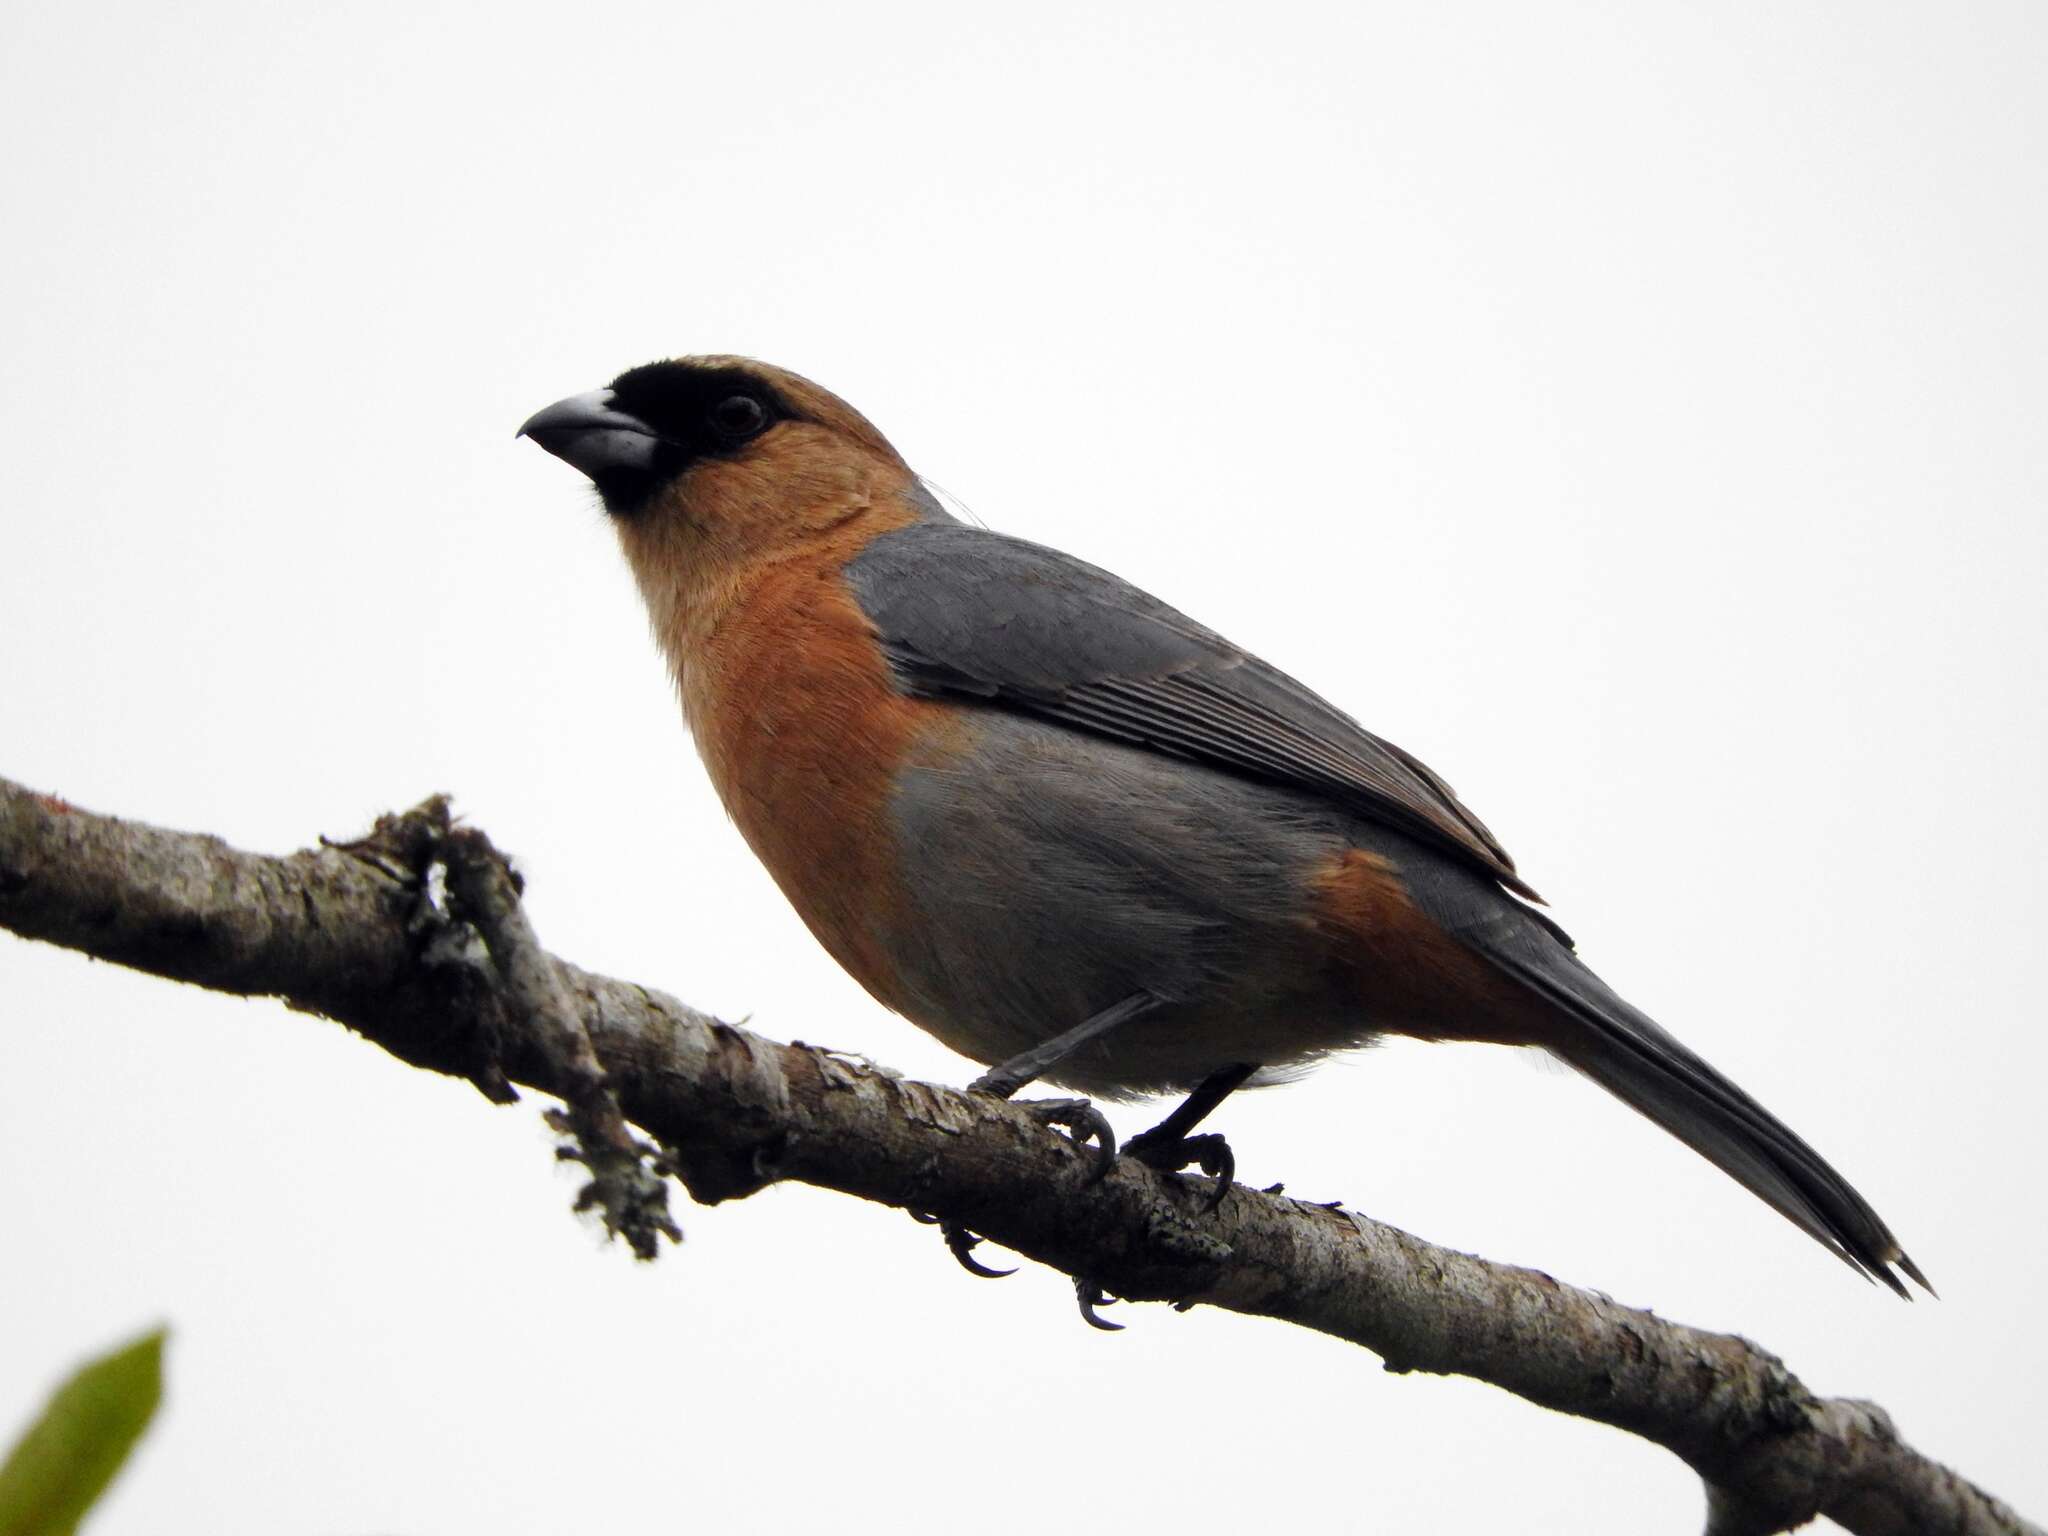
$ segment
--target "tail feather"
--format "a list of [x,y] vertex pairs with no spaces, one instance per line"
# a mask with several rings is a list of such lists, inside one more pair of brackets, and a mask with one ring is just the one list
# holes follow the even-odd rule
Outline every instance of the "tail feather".
[[1860,1272],[1911,1299],[1895,1268],[1931,1294],[1933,1288],[1870,1205],[1809,1145],[1749,1095],[1613,991],[1565,949],[1518,945],[1487,948],[1490,959],[1584,1026],[1584,1033],[1553,1048],[1564,1060],[1718,1166]]

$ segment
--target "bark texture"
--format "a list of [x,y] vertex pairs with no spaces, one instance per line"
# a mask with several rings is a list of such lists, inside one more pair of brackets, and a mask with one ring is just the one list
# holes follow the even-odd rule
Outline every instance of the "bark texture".
[[517,882],[479,833],[452,825],[442,800],[381,821],[367,838],[276,857],[238,851],[218,839],[104,817],[0,779],[0,928],[228,994],[267,995],[338,1021],[412,1065],[465,1077],[502,1103],[519,1083],[565,1100],[556,1124],[593,1177],[582,1198],[645,1257],[672,1227],[658,1175],[672,1173],[703,1203],[741,1197],[790,1178],[957,1223],[1117,1297],[1215,1306],[1296,1323],[1366,1347],[1392,1371],[1458,1374],[1490,1382],[1542,1406],[1616,1426],[1669,1448],[1707,1482],[1710,1536],[1765,1536],[1823,1515],[1859,1534],[2041,1532],[2041,1528],[1904,1442],[1876,1404],[1817,1397],[1775,1357],[1742,1339],[1685,1327],[1526,1270],[1446,1249],[1353,1212],[1237,1187],[1214,1215],[1200,1214],[1207,1181],[1160,1175],[1126,1158],[1091,1187],[1088,1156],[1015,1105],[902,1078],[832,1051],[766,1040],[636,984],[592,974],[541,950],[517,905]]

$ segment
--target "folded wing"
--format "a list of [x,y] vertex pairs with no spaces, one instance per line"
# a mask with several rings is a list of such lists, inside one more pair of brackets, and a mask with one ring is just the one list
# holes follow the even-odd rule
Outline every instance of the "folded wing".
[[847,577],[876,630],[900,685],[913,695],[971,699],[1318,795],[1429,843],[1484,871],[1518,894],[1537,900],[1498,841],[1436,774],[1408,753],[1365,730],[1315,693],[1136,587],[1065,553],[961,524],[931,521],[899,529],[876,539],[847,566]]

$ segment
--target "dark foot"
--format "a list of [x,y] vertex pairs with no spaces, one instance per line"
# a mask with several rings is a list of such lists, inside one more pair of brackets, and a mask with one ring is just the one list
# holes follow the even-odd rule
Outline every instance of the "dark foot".
[[1005,1278],[1017,1272],[1014,1268],[994,1268],[981,1263],[972,1256],[972,1249],[985,1241],[981,1237],[954,1223],[944,1221],[940,1224],[943,1239],[948,1250],[962,1267],[971,1274],[981,1278]]
[[1095,1144],[1093,1164],[1083,1187],[1093,1186],[1107,1176],[1117,1157],[1117,1144],[1113,1129],[1102,1114],[1087,1099],[1063,1099],[1057,1100],[1026,1101],[1018,1106],[1048,1126],[1062,1127],[1072,1132],[1071,1139],[1078,1150],[1086,1150],[1091,1142]]
[[1195,1166],[1216,1179],[1216,1185],[1204,1209],[1211,1213],[1219,1206],[1235,1175],[1234,1157],[1226,1140],[1219,1134],[1191,1135],[1192,1127],[1259,1070],[1255,1063],[1234,1063],[1208,1074],[1164,1122],[1132,1139],[1122,1151],[1156,1169],[1171,1173]]
[[959,1224],[943,1220],[929,1213],[914,1210],[909,1213],[913,1220],[925,1225],[939,1225],[947,1249],[961,1266],[971,1274],[981,1278],[1003,1278],[1015,1273],[1015,1269],[996,1269],[982,1264],[972,1257],[971,1250],[985,1240]]
[[1215,1178],[1215,1185],[1203,1208],[1205,1215],[1217,1209],[1231,1186],[1235,1170],[1234,1154],[1224,1136],[1214,1133],[1186,1136],[1172,1134],[1168,1125],[1162,1125],[1131,1139],[1122,1148],[1122,1153],[1162,1172],[1175,1172],[1194,1167]]
[[[1117,1153],[1114,1131],[1102,1114],[1086,1099],[1029,1101],[1018,1106],[1049,1127],[1062,1127],[1073,1133],[1071,1139],[1079,1151],[1094,1145],[1092,1164],[1083,1187],[1100,1182],[1114,1164]],[[1015,1269],[997,1269],[980,1263],[971,1252],[985,1240],[962,1225],[914,1210],[911,1217],[921,1223],[940,1226],[947,1249],[964,1269],[980,1278],[1003,1278],[1015,1273]],[[1121,1326],[1097,1322],[1097,1326],[1112,1328]],[[989,1091],[978,1082],[975,1091]],[[1084,1314],[1088,1311],[1084,1296]]]
[[1113,1304],[1118,1299],[1108,1295],[1093,1281],[1084,1277],[1075,1279],[1075,1290],[1080,1313],[1089,1326],[1104,1331],[1122,1331],[1125,1325],[1105,1320],[1097,1314],[1096,1307]]

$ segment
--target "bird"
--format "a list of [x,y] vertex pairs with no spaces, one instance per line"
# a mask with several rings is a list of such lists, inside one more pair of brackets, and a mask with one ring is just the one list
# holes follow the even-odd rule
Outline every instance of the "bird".
[[[1873,1207],[1803,1138],[1593,973],[1494,835],[1434,771],[1289,676],[1139,588],[1070,554],[956,519],[869,419],[807,377],[742,356],[698,354],[640,365],[528,418],[519,433],[588,477],[618,537],[711,783],[738,829],[822,947],[876,999],[987,1070],[972,1088],[1007,1098],[1040,1079],[1083,1096],[1034,1102],[1041,1119],[1154,1167],[1214,1175],[1213,1209],[1235,1173],[1227,1138],[1193,1129],[1233,1091],[1295,1078],[1327,1056],[1391,1036],[1536,1047],[1560,1059],[1705,1157],[1865,1277],[1911,1298],[1902,1276],[1933,1289]],[[1166,1121],[1118,1147],[1092,1100],[1120,1101],[1184,1093]],[[949,1227],[948,1243],[968,1267],[972,1236]]]

